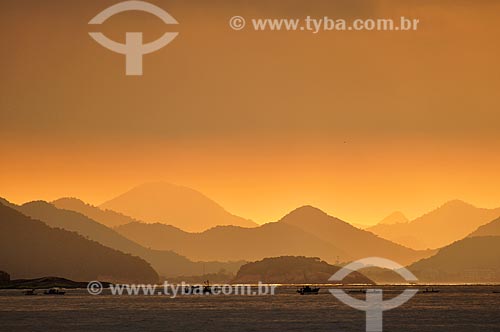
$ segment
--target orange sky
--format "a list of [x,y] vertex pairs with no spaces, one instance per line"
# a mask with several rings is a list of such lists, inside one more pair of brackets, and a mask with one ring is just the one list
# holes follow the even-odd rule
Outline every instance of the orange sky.
[[[350,1],[289,1],[285,7],[281,1],[220,1],[211,5],[206,1],[150,1],[168,10],[179,22],[179,37],[165,48],[144,58],[144,77],[124,77],[124,57],[104,49],[88,37],[88,20],[114,1],[88,1],[77,3],[51,0],[41,4],[35,1],[1,3],[0,14],[2,40],[7,47],[1,55],[0,144],[0,195],[17,202],[71,195],[98,204],[142,182],[164,180],[198,189],[234,213],[261,222],[276,219],[299,205],[312,204],[352,222],[374,222],[395,210],[401,210],[412,218],[450,199],[459,198],[484,207],[499,207],[500,119],[498,93],[500,86],[498,5],[493,1],[409,1],[399,6],[397,1],[354,2]],[[250,17],[397,17],[404,15],[421,19],[421,30],[409,33],[381,32],[325,32],[315,35],[309,33],[233,31],[226,24],[231,15]],[[111,39],[123,40],[125,31],[144,31],[146,41],[162,35],[165,25],[147,14],[127,13],[111,19],[101,28]]]

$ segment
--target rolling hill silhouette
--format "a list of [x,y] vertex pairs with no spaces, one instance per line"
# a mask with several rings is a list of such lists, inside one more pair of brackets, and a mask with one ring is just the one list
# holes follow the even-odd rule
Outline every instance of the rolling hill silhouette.
[[479,227],[479,228],[469,235],[469,237],[486,236],[500,236],[500,218],[498,218],[489,223]]
[[[309,257],[303,257],[284,256],[278,257],[266,258],[260,261],[248,263],[242,266],[235,277],[232,281],[234,283],[256,283],[260,282],[269,283],[280,283],[284,284],[289,283],[308,283],[321,284],[332,283],[328,279],[341,268],[340,267],[331,265],[317,258]],[[346,284],[374,284],[371,280],[358,272],[351,272],[342,282]]]
[[439,250],[437,254],[429,258],[416,262],[408,267],[422,282],[444,282],[448,283],[459,282],[500,282],[500,257],[498,253],[500,252],[500,237],[496,236],[487,236],[485,237],[470,237],[456,242]]
[[137,222],[138,220],[114,211],[110,210],[101,209],[95,206],[86,203],[76,198],[61,198],[50,203],[58,208],[78,212],[104,225],[112,228],[113,227],[133,222]]
[[431,252],[419,252],[396,244],[378,237],[373,234],[356,228],[338,219],[329,216],[320,210],[312,207],[304,207],[293,211],[278,222],[269,223],[255,228],[245,228],[230,226],[219,226],[201,233],[188,233],[169,225],[155,224],[133,223],[117,227],[116,231],[136,242],[148,247],[165,250],[172,250],[193,259],[208,260],[258,260],[273,256],[304,256],[319,257],[332,263],[338,260],[344,261],[376,255],[380,255],[407,264],[432,254]]
[[251,221],[231,214],[215,202],[199,192],[189,188],[170,184],[162,182],[144,184],[134,188],[127,192],[101,205],[101,208],[113,210],[138,219],[148,222],[159,222],[169,224],[190,232],[200,232],[219,225],[229,225],[245,227],[254,227],[258,225]]
[[56,227],[76,232],[83,236],[100,243],[108,247],[138,256],[150,263],[157,272],[164,276],[194,275],[206,272],[217,272],[221,269],[225,269],[229,271],[235,272],[243,262],[231,262],[227,263],[211,262],[194,262],[172,251],[153,250],[142,246],[124,237],[113,230],[81,214],[73,211],[59,209],[49,203],[41,201],[37,201],[24,204],[16,207],[23,214],[42,221],[52,227]]
[[76,280],[88,281],[93,280],[102,280],[118,282],[130,282],[153,283],[158,282],[158,275],[148,263],[139,257],[135,257],[107,247],[94,241],[89,240],[76,233],[50,227],[38,220],[34,220],[7,206],[0,202],[0,259],[1,269],[9,272],[12,278],[34,278],[53,275]]
[[415,249],[438,248],[445,246],[455,241],[462,239],[482,225],[500,216],[500,208],[494,209],[490,209],[478,208],[459,200],[455,200],[446,203],[442,206],[422,216],[404,224],[382,225],[380,224],[366,229],[382,237],[401,244]]

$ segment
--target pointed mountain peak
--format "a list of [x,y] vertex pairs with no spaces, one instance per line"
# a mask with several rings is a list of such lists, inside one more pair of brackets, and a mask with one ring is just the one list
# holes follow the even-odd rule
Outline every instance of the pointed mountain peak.
[[328,216],[325,212],[318,208],[314,207],[310,205],[307,205],[297,208],[286,215],[283,219],[300,217],[301,218],[305,217],[310,218],[326,217]]
[[378,224],[385,225],[390,225],[408,223],[409,219],[401,212],[397,211],[392,213],[380,221]]
[[[329,223],[334,222],[349,225],[341,220],[335,217],[329,215],[320,209],[309,205],[305,205],[294,210],[290,212],[278,221],[285,223],[295,225],[308,225],[320,223]],[[352,227],[351,225],[348,226]]]

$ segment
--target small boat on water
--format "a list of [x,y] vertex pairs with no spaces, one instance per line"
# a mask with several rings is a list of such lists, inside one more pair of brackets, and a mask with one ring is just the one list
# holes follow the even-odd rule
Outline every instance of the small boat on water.
[[185,287],[184,294],[189,294],[193,295],[199,294],[197,295],[204,294],[211,294],[216,290],[218,290],[218,288],[214,286],[211,286],[209,280],[208,280],[203,283],[203,285],[193,285],[189,287],[187,286]]
[[49,289],[45,291],[44,292],[45,295],[64,295],[65,293],[65,291],[63,291],[58,288],[53,288]]
[[35,289],[30,289],[32,290],[28,290],[24,291],[24,295],[29,296],[33,296],[38,294],[35,291]]
[[185,293],[188,294],[211,294],[212,292],[212,288],[208,286],[191,286],[190,288],[188,287],[185,288]]
[[315,288],[311,288],[310,286],[305,286],[300,288],[296,291],[301,295],[316,295],[318,294],[320,289],[319,287]]
[[439,290],[435,290],[434,288],[428,289],[430,288],[426,288],[422,293],[438,293],[441,291]]

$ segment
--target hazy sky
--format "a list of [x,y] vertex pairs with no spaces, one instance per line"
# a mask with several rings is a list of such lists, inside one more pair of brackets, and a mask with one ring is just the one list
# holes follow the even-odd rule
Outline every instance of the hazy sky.
[[[74,195],[96,205],[138,184],[149,181],[164,180],[198,189],[236,214],[262,222],[276,219],[297,206],[311,204],[351,222],[374,222],[397,209],[413,217],[456,197],[484,207],[500,207],[500,125],[499,8],[498,1],[383,1],[151,1],[170,12],[180,23],[178,27],[168,26],[147,13],[122,13],[95,30],[86,23],[104,8],[119,1],[8,1],[0,3],[0,32],[2,39],[0,94],[0,195],[17,202]],[[226,22],[232,16],[301,18],[307,16],[341,18],[413,17],[421,20],[418,32],[278,32],[232,31]],[[157,39],[166,31],[180,31],[179,37],[161,51],[144,56],[144,77],[124,77],[124,57],[98,46],[88,35],[88,31],[102,31],[112,39],[123,42],[126,31],[143,31],[146,41]]]

